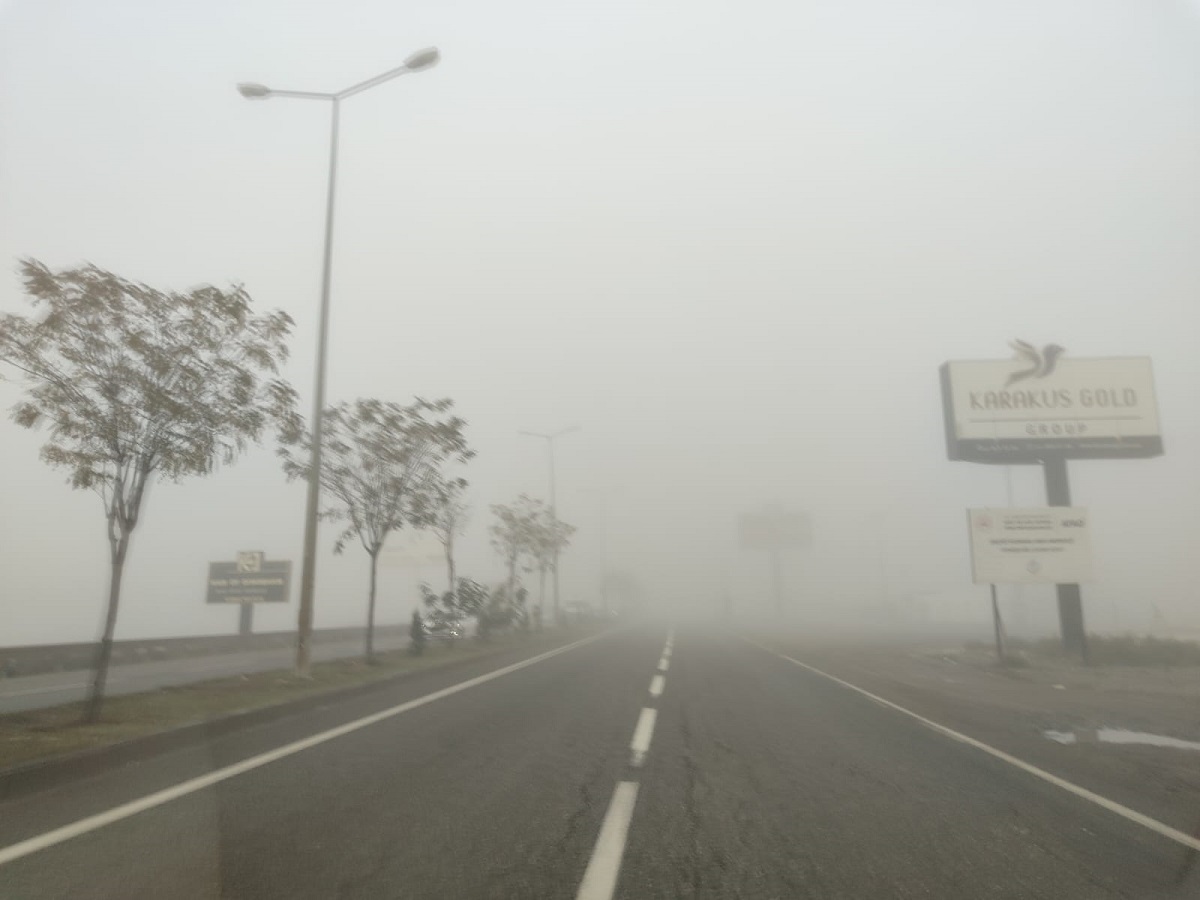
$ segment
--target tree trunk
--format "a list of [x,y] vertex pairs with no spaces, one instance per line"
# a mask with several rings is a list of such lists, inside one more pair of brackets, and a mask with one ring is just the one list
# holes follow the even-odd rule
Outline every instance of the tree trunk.
[[538,604],[539,610],[544,610],[544,606],[546,583],[546,575],[547,569],[545,565],[541,565],[539,571],[540,579]]
[[112,646],[119,605],[121,585],[128,546],[129,535],[121,536],[112,547],[111,560],[110,587],[103,632],[98,648],[91,691],[84,709],[82,720],[87,725],[99,720],[112,652]]
[[508,578],[508,598],[510,603],[515,602],[515,592],[516,574],[517,556],[514,554],[509,557],[508,564],[509,571]]
[[445,549],[448,577],[448,588],[456,611],[458,607],[458,597],[454,556],[454,536],[453,531],[450,531],[445,545]]
[[368,612],[365,639],[365,658],[368,663],[373,661],[374,655],[373,641],[376,601],[377,573],[377,565],[379,548],[377,547],[370,555],[370,570]]

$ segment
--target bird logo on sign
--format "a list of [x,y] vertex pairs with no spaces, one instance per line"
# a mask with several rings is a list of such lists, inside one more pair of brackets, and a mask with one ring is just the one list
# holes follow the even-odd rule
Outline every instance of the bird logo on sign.
[[1011,373],[1005,385],[1006,388],[1024,379],[1049,377],[1055,370],[1058,360],[1066,350],[1061,345],[1049,344],[1040,350],[1030,343],[1020,340],[1012,340],[1009,345],[1015,350],[1015,359],[1028,364],[1028,367]]

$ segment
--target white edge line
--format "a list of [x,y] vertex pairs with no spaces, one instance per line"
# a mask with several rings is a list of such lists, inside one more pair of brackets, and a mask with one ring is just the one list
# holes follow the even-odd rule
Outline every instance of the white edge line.
[[576,896],[576,900],[611,900],[616,887],[639,787],[635,781],[618,782],[604,820],[595,846]]
[[657,712],[654,708],[644,707],[639,716],[631,742],[631,766],[640,766],[649,750],[656,722]]
[[370,726],[390,718],[503,676],[600,639],[611,633],[606,631],[450,686],[358,719],[191,779],[0,849],[0,866],[227,780],[252,770]]
[[927,727],[952,739],[976,748],[1027,773],[1129,820],[1193,850],[1200,850],[1200,840],[1150,817],[1055,775],[989,745],[922,716],[853,684],[752,640],[744,638],[748,643],[804,669],[856,692],[879,704],[909,716]]
[[655,674],[651,682],[649,689],[649,693],[654,697],[658,697],[662,694],[664,687],[664,677],[660,674]]

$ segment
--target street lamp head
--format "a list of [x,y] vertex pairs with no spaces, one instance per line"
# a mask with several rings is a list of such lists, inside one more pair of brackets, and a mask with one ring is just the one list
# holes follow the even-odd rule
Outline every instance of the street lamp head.
[[435,66],[440,60],[440,51],[435,47],[429,47],[415,52],[405,59],[404,65],[407,69],[414,72],[421,71]]
[[242,96],[248,99],[265,99],[270,96],[271,90],[262,84],[254,83],[239,83],[236,87]]

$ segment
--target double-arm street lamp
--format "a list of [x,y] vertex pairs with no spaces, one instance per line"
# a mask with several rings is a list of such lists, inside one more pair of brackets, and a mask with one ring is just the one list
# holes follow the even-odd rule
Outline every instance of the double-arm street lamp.
[[272,89],[257,83],[240,83],[237,87],[242,96],[248,99],[288,98],[327,101],[331,108],[330,148],[324,244],[324,253],[311,433],[311,454],[307,496],[297,639],[296,671],[303,675],[309,671],[313,614],[323,429],[325,383],[338,148],[340,104],[343,100],[401,76],[429,69],[438,63],[440,55],[436,48],[426,48],[410,55],[401,66],[337,92],[329,93]]

